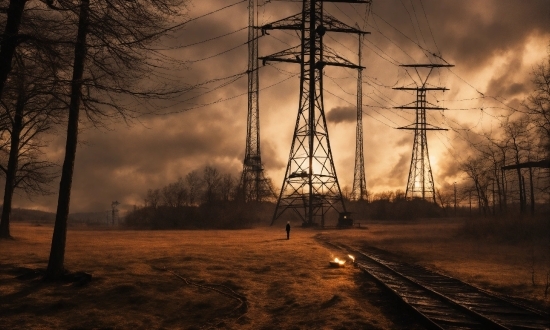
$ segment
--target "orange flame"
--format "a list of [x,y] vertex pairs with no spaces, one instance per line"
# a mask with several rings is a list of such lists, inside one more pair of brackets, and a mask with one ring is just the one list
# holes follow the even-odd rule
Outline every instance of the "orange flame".
[[346,261],[344,260],[340,260],[340,259],[336,257],[335,259],[334,257],[334,262],[339,264],[340,265],[344,265]]

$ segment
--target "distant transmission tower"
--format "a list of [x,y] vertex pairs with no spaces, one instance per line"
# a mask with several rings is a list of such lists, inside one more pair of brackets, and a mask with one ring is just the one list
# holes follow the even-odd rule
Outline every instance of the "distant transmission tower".
[[249,0],[248,5],[249,12],[248,35],[248,105],[247,128],[246,147],[243,165],[243,170],[240,185],[245,201],[249,202],[254,201],[260,201],[273,195],[270,185],[264,174],[260,151],[259,99],[258,97],[259,89],[258,62],[258,30],[256,26],[257,17],[256,0]]
[[370,0],[334,0],[330,1],[304,0],[302,12],[272,23],[262,26],[262,30],[295,30],[301,32],[301,45],[261,58],[264,62],[269,61],[300,63],[300,95],[298,113],[288,162],[283,183],[272,222],[288,209],[294,210],[302,219],[306,226],[317,224],[324,226],[324,218],[327,211],[331,209],[346,211],[333,161],[326,122],[323,101],[323,70],[325,66],[338,66],[356,69],[361,67],[346,60],[327,47],[323,45],[323,37],[326,32],[361,33],[363,32],[323,13],[323,2],[354,3],[370,3]]
[[[403,90],[416,91],[416,101],[404,106],[393,107],[397,109],[414,109],[416,112],[416,119],[413,124],[403,127],[397,129],[410,130],[414,130],[414,140],[410,167],[407,185],[405,194],[405,198],[420,198],[432,201],[436,204],[436,197],[433,176],[429,159],[428,146],[426,135],[426,131],[431,130],[447,130],[427,123],[426,118],[426,110],[445,110],[445,108],[438,107],[433,104],[428,102],[426,98],[427,91],[445,91],[449,89],[442,87],[433,87],[427,83],[430,76],[434,68],[451,67],[455,65],[445,64],[413,64],[400,66],[414,69],[420,82],[415,82],[417,87],[398,87],[392,89],[399,90]],[[418,69],[428,69],[428,73],[426,73],[424,79]]]
[[362,42],[363,34],[358,34],[359,43],[358,58],[358,66],[359,64],[357,83],[357,106],[356,141],[354,176],[353,185],[351,195],[351,200],[359,201],[368,200],[368,193],[366,187],[366,181],[364,164],[363,145],[363,132],[362,113],[363,109],[362,98],[362,70],[361,66],[362,62]]

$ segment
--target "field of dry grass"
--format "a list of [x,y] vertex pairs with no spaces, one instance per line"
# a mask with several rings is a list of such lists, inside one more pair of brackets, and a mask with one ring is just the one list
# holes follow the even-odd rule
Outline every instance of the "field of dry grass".
[[[405,328],[388,317],[368,297],[370,288],[362,286],[362,276],[358,270],[352,267],[337,269],[328,267],[332,252],[314,241],[317,231],[294,229],[288,242],[283,228],[267,228],[233,231],[105,231],[70,229],[68,234],[66,264],[68,270],[89,272],[93,275],[93,280],[85,286],[44,283],[38,280],[19,280],[15,278],[24,268],[37,269],[46,267],[52,227],[15,224],[12,229],[15,241],[0,241],[0,323],[7,329],[27,328],[76,329],[100,328],[107,329],[207,328],[211,327],[240,329],[371,328]],[[241,309],[238,295],[246,299],[246,306]],[[220,294],[232,289],[238,296]],[[195,284],[190,286],[183,279]]]
[[83,271],[93,275],[92,282],[82,286],[71,283],[44,283],[37,277],[16,277],[46,267],[52,231],[51,227],[20,223],[14,223],[11,231],[16,240],[0,241],[0,324],[7,329],[191,329],[211,328],[248,329],[412,329],[421,327],[364,274],[354,267],[330,268],[328,262],[333,256],[342,257],[316,240],[317,235],[359,246],[366,244],[389,250],[411,261],[431,267],[490,289],[527,298],[543,308],[548,308],[550,302],[542,296],[542,274],[550,265],[549,252],[537,251],[535,266],[537,285],[532,287],[531,281],[532,255],[528,247],[498,245],[464,239],[456,235],[456,223],[441,224],[432,221],[407,224],[368,224],[368,230],[321,230],[293,228],[290,240],[286,240],[284,226],[230,231],[149,231],[69,229],[65,267],[72,271]]

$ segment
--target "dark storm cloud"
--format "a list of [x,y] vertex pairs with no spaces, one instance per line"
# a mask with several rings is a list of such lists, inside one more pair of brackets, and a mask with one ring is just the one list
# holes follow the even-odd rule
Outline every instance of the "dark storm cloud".
[[[446,60],[456,65],[455,71],[468,81],[475,78],[484,85],[479,88],[484,92],[506,98],[510,105],[518,105],[529,86],[528,43],[533,39],[550,41],[550,0],[483,0],[449,1],[429,0],[395,1],[373,1],[373,14],[366,29],[372,32],[364,49],[364,104],[370,105],[364,117],[366,165],[376,175],[368,176],[369,189],[376,191],[378,185],[388,189],[405,188],[409,166],[413,135],[393,129],[414,123],[414,111],[397,112],[391,108],[414,101],[414,95],[390,89],[398,84],[406,84],[409,77],[396,63],[422,63],[429,60],[409,38],[436,53],[438,48]],[[108,123],[109,130],[86,129],[80,134],[71,202],[71,212],[109,209],[111,201],[118,200],[126,204],[140,203],[147,189],[160,187],[195,169],[199,169],[208,164],[235,175],[241,170],[245,147],[247,102],[246,97],[247,79],[245,74],[233,83],[223,80],[204,85],[164,105],[166,113],[193,110],[159,117],[149,116],[129,128],[123,123]],[[186,62],[184,68],[173,66],[168,76],[176,86],[194,86],[210,80],[247,72],[246,28],[222,38],[217,37],[247,27],[247,6],[243,3],[222,11],[191,22],[163,41],[164,54]],[[290,76],[300,69],[295,64],[270,64],[260,67],[260,97],[262,161],[277,190],[286,166],[298,106],[299,78]],[[325,92],[325,103],[333,107],[326,112],[329,123],[355,123],[356,111],[354,106],[341,106],[340,96],[354,105],[356,88],[355,72],[345,72],[332,68],[324,73],[338,80],[325,79],[326,85],[335,96]],[[331,141],[337,169],[341,174],[352,164],[355,134],[347,129],[350,125],[331,125]],[[260,38],[260,57],[300,44],[293,33],[273,31]],[[452,180],[459,172],[457,160],[443,147],[437,155],[431,145],[438,140],[431,134],[429,138],[431,156],[438,156],[438,168],[433,170],[438,178]],[[299,3],[274,2],[260,8],[260,25],[300,11]],[[330,39],[327,34],[326,42],[351,61],[356,62],[354,38],[346,39],[340,35]],[[326,11],[344,20],[351,16],[361,24],[362,9],[349,5],[327,3]],[[204,0],[190,6],[189,18],[194,18],[227,5],[225,0]],[[64,127],[58,139],[52,139],[47,152],[53,160],[60,162],[64,154]],[[55,210],[57,195],[36,199],[32,203],[19,199],[19,205],[36,205],[44,209]],[[475,112],[447,113],[452,125],[480,117],[480,109]],[[449,131],[447,136],[466,158],[469,144],[453,138],[455,131]],[[472,88],[460,80],[445,97],[452,97]],[[480,107],[477,103],[458,103],[457,108]],[[421,6],[425,9],[431,29],[427,25]],[[187,47],[182,47],[213,38],[217,39]],[[342,186],[352,184],[341,179]],[[480,106],[487,106],[489,101],[483,101]],[[429,121],[439,125],[432,116]],[[52,185],[56,191],[58,183]]]
[[[535,0],[527,2],[519,0],[509,0],[505,1],[493,0],[480,1],[476,0],[456,1],[425,0],[421,2],[374,1],[373,6],[373,12],[379,16],[374,16],[373,22],[387,35],[391,35],[391,39],[400,41],[399,46],[406,51],[419,48],[410,41],[415,41],[430,50],[437,52],[436,48],[440,50],[446,60],[469,70],[475,70],[488,64],[494,56],[510,50],[522,49],[525,42],[531,35],[550,35],[550,2],[546,0]],[[383,38],[376,38],[374,30],[373,37],[380,43],[388,46],[389,42]],[[402,34],[386,24],[383,19],[403,33]],[[402,55],[403,62],[412,60]],[[416,61],[426,61],[425,57],[416,59]],[[421,9],[425,8],[426,18]],[[436,42],[431,37],[432,32]]]
[[[533,35],[550,33],[550,2],[546,0],[535,0],[527,2],[518,0],[499,1],[495,0],[487,1],[470,1],[431,1],[426,4],[427,12],[432,12],[433,24],[438,27],[435,31],[440,49],[444,49],[443,54],[448,56],[455,62],[469,69],[473,70],[488,64],[494,56],[510,50],[516,51],[522,49],[527,38]],[[433,5],[434,11],[430,10]]]
[[410,160],[410,154],[405,152],[401,154],[397,163],[396,163],[388,174],[389,179],[391,184],[402,184],[403,180],[406,179],[409,168]]
[[270,141],[263,141],[261,145],[261,149],[262,161],[266,170],[282,168],[286,165],[286,160],[281,158]]
[[326,114],[326,118],[328,122],[331,122],[337,124],[337,123],[348,122],[355,122],[357,119],[357,112],[356,108],[350,107],[336,107],[332,109]]
[[395,142],[395,146],[398,147],[410,145],[412,144],[412,141],[411,136],[407,136],[409,135],[405,136]]
[[528,87],[532,87],[529,81],[516,82],[516,75],[521,67],[522,58],[519,56],[515,56],[514,58],[503,65],[500,75],[492,78],[488,85],[486,93],[489,95],[505,95],[509,98],[529,91]]

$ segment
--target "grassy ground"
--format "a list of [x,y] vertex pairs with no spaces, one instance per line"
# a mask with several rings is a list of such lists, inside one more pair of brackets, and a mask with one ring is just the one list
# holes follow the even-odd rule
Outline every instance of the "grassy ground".
[[[364,276],[354,267],[330,268],[328,262],[333,253],[312,239],[318,232],[294,229],[288,242],[283,228],[273,228],[233,231],[116,231],[69,230],[67,244],[66,265],[69,270],[89,272],[94,280],[85,286],[44,283],[38,280],[19,280],[14,277],[25,270],[21,267],[32,269],[45,268],[48,257],[52,228],[15,224],[12,229],[15,241],[0,241],[0,324],[7,329],[28,328],[93,328],[132,329],[179,328],[186,329],[214,327],[240,329],[354,328],[373,329],[405,328],[406,321],[386,317],[380,307],[373,304],[369,296],[379,297],[379,289],[371,284],[363,285]],[[240,309],[229,315],[241,302],[212,289],[231,290],[246,298],[246,310]],[[182,278],[202,286],[189,285]]]
[[457,223],[418,222],[411,224],[368,224],[367,230],[307,230],[294,227],[287,242],[283,226],[233,231],[134,231],[69,229],[65,264],[69,270],[87,272],[93,275],[92,282],[82,286],[69,283],[43,283],[39,278],[17,277],[46,267],[53,228],[22,223],[14,223],[11,231],[16,240],[0,241],[0,327],[8,329],[189,329],[212,328],[240,329],[419,329],[419,325],[374,283],[354,267],[330,268],[328,262],[332,257],[345,257],[318,243],[315,235],[322,235],[354,245],[368,244],[389,250],[409,260],[423,264],[486,287],[526,298],[545,308],[549,305],[542,295],[541,274],[550,266],[548,252],[536,253],[536,286],[531,285],[530,247],[498,245],[470,240],[456,235]]

